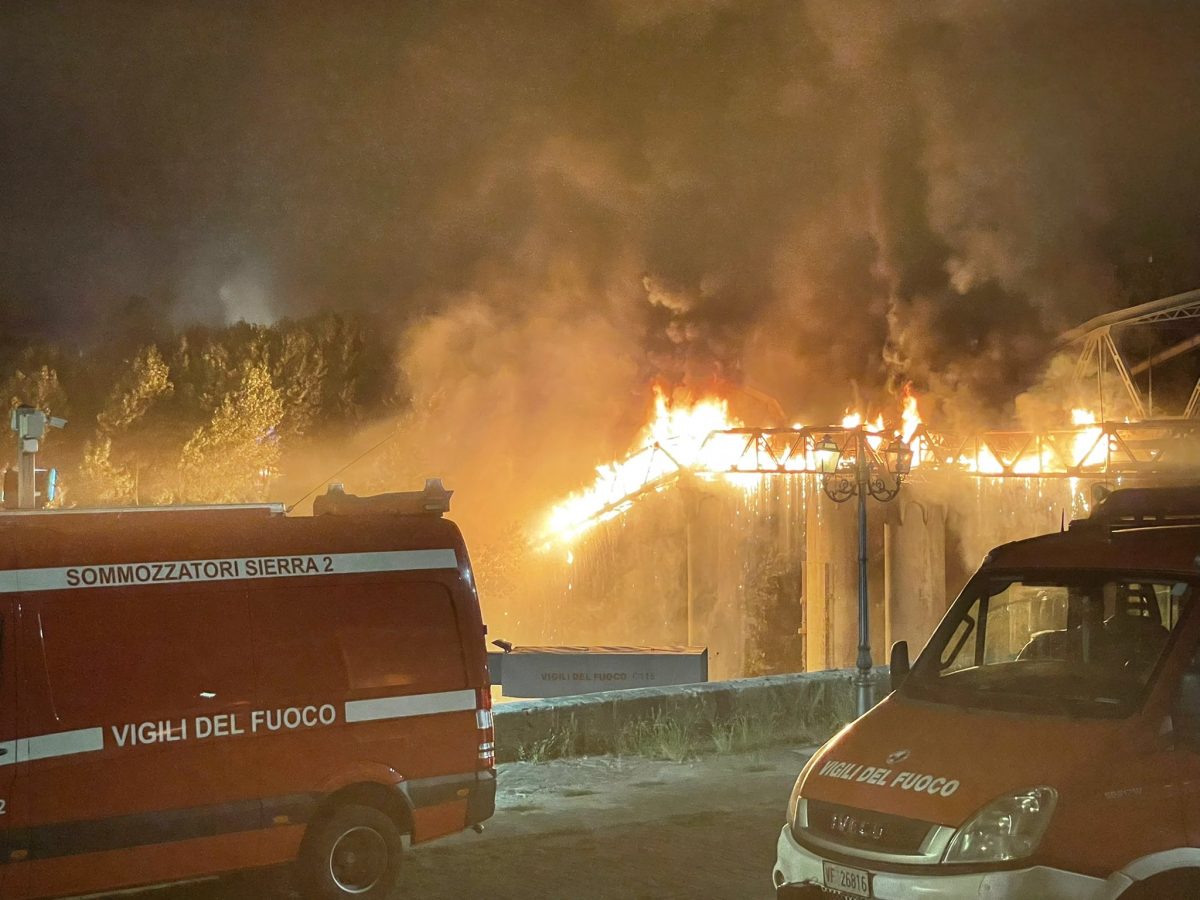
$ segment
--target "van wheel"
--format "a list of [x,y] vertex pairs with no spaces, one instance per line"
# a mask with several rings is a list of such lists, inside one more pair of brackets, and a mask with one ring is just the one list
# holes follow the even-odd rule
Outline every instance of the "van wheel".
[[399,829],[388,815],[372,806],[347,805],[335,810],[331,816],[314,824],[302,845],[299,862],[302,892],[310,900],[344,900],[351,897],[360,900],[382,900],[390,895],[398,879],[403,846]]
[[1137,882],[1126,891],[1120,895],[1120,900],[1195,900],[1200,894],[1200,868],[1187,868],[1165,872],[1144,881]]

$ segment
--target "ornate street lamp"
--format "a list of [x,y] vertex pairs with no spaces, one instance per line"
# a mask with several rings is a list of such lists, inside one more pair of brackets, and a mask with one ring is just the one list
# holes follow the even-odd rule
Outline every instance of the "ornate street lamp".
[[837,469],[841,454],[841,449],[828,434],[823,440],[815,445],[813,450],[816,467],[821,474],[826,476],[834,474]]
[[813,448],[817,470],[822,474],[822,487],[831,500],[841,503],[858,496],[859,530],[859,640],[856,664],[857,713],[861,716],[870,709],[872,692],[869,623],[867,513],[867,496],[887,503],[898,495],[902,479],[911,472],[913,451],[901,441],[895,440],[882,452],[882,462],[871,446],[864,428],[860,426],[846,431],[852,438],[853,459],[847,459],[829,435]]

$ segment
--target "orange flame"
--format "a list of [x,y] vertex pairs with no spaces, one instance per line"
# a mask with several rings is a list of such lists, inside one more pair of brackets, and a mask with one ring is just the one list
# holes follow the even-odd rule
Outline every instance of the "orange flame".
[[659,386],[654,386],[654,415],[640,434],[630,454],[623,460],[598,466],[596,478],[591,486],[559,503],[549,513],[542,532],[547,540],[571,540],[598,523],[610,519],[623,511],[626,506],[613,504],[681,468],[698,467],[729,468],[721,463],[729,454],[728,441],[708,440],[713,433],[742,426],[741,422],[729,414],[727,401],[716,397],[705,397],[693,403],[674,403]]
[[1083,428],[1075,437],[1073,443],[1073,463],[1077,465],[1090,466],[1103,465],[1107,459],[1107,442],[1102,439],[1103,428],[1097,424],[1098,418],[1094,412],[1083,409],[1072,409],[1072,424],[1076,426],[1096,426]]
[[[1103,438],[1104,430],[1094,412],[1078,408],[1072,410],[1071,418],[1075,433],[1070,439],[1068,450],[1061,451],[1070,458],[1063,459],[1050,444],[1043,444],[1040,449],[1030,449],[1011,461],[1010,470],[1011,475],[1036,475],[1063,465],[1090,467],[1103,466],[1107,460],[1108,444]],[[1000,475],[1005,474],[1005,467],[991,449],[981,444],[974,457],[960,456],[957,462],[973,473]]]
[[[675,401],[656,385],[652,418],[640,433],[629,455],[623,460],[598,466],[593,484],[556,505],[547,516],[542,532],[545,542],[570,541],[600,522],[607,521],[627,509],[633,496],[648,490],[661,490],[666,478],[682,469],[696,469],[750,491],[760,483],[754,462],[745,456],[746,436],[722,433],[742,426],[742,422],[730,415],[727,400],[711,396],[688,402]],[[843,428],[864,428],[867,442],[876,452],[896,436],[909,443],[914,452],[913,466],[919,462],[920,439],[916,431],[922,423],[915,394],[906,387],[900,429],[889,430],[882,412],[869,422],[862,412],[848,412],[842,421]],[[813,471],[814,465],[811,449],[781,461],[785,471]]]

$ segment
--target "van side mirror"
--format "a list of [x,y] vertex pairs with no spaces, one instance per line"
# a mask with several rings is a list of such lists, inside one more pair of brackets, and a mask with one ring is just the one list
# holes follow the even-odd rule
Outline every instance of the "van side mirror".
[[1172,708],[1172,726],[1176,740],[1183,746],[1200,751],[1200,669],[1188,668],[1183,675]]
[[890,688],[893,692],[898,689],[910,672],[909,654],[907,641],[902,640],[894,643],[891,648],[890,657]]

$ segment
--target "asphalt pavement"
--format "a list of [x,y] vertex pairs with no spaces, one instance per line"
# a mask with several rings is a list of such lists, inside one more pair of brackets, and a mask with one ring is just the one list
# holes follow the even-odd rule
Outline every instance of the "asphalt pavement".
[[[747,754],[715,756],[679,763],[605,757],[503,765],[500,770],[497,812],[481,836],[470,832],[409,849],[397,898],[426,900],[670,900],[687,897],[714,900],[771,900],[774,896],[770,880],[776,842],[791,786],[812,748],[785,748]],[[241,878],[171,889],[148,896],[167,900],[261,900],[272,893],[262,880]]]

